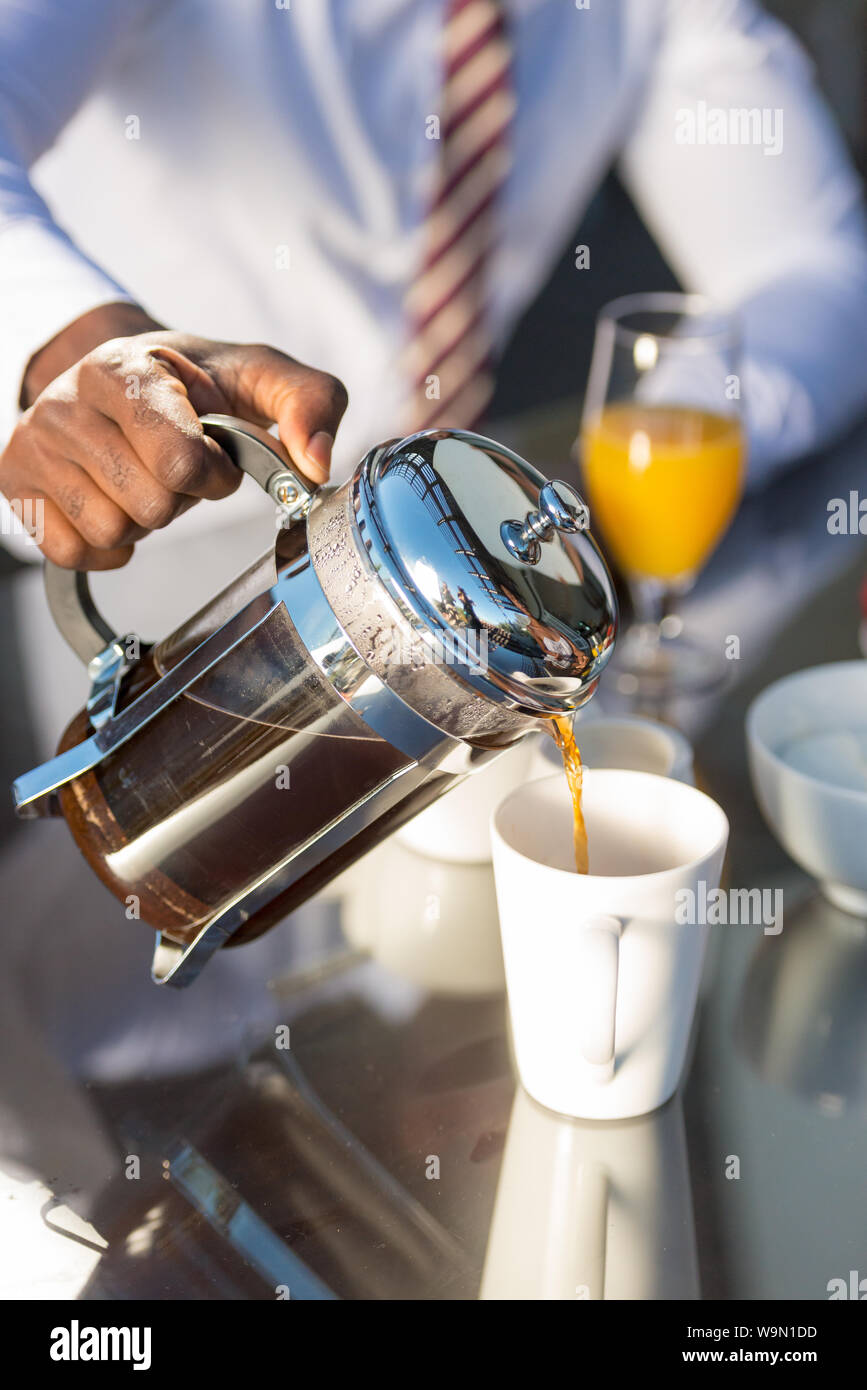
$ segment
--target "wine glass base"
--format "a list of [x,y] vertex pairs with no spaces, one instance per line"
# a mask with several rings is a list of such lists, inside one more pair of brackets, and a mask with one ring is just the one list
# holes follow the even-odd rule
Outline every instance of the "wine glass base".
[[624,695],[641,695],[656,699],[666,699],[678,696],[705,694],[717,689],[725,683],[728,672],[727,664],[723,656],[681,632],[679,623],[670,625],[665,620],[660,628],[653,624],[636,624],[618,641],[612,663],[612,670],[619,692]]

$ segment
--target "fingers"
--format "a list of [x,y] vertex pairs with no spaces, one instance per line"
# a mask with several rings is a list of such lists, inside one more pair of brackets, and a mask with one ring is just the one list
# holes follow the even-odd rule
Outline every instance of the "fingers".
[[[44,494],[75,528],[86,545],[92,549],[109,552],[132,547],[146,532],[145,528],[137,525],[131,517],[102,492],[85,471],[72,462],[64,461],[53,471],[49,484],[51,491]],[[34,484],[39,485],[38,475],[33,477]]]
[[219,343],[161,330],[103,344],[49,384],[23,415],[0,461],[0,487],[9,496],[42,501],[45,520],[42,549],[56,563],[71,568],[108,569],[127,563],[135,543],[149,531],[165,526],[200,499],[220,500],[235,491],[243,477],[219,444],[204,432],[198,416],[210,412],[236,414],[263,424],[277,423],[281,439],[296,466],[317,484],[329,476],[333,439],[348,402],[345,389],[337,378],[309,367],[270,347]]
[[5,454],[2,484],[4,493],[26,525],[25,529],[47,557],[63,567],[89,569],[115,568],[126,563],[133,552],[133,545],[146,531],[102,491],[85,471],[72,461],[55,457],[45,448],[31,448],[28,454],[26,476],[15,470],[15,455]]
[[132,544],[109,548],[89,544],[78,527],[78,523],[70,519],[55,501],[38,493],[31,492],[22,498],[25,514],[37,520],[32,528],[28,527],[46,557],[61,567],[79,570],[109,570],[123,567],[134,553]]
[[41,549],[58,564],[79,568],[113,568],[126,563],[137,540],[168,523],[202,497],[222,498],[236,489],[241,475],[215,441],[207,441],[181,382],[167,367],[151,359],[134,340],[90,355],[51,384],[22,417],[0,462],[0,485],[9,497],[40,499],[45,508]]
[[241,474],[217,442],[205,434],[184,383],[168,361],[142,350],[140,356],[98,354],[81,364],[82,385],[88,401],[116,428],[113,435],[101,433],[101,453],[95,464],[115,479],[115,485],[131,484],[132,492],[146,491],[144,473],[154,481],[151,502],[164,525],[173,517],[164,494],[177,498],[225,499],[240,485]]
[[114,422],[100,415],[85,449],[74,449],[73,461],[85,471],[93,482],[117,507],[125,512],[140,533],[138,538],[150,531],[163,528],[194,505],[199,498],[191,494],[171,491],[143,462]]
[[348,403],[346,388],[336,377],[309,367],[270,347],[254,346],[234,349],[242,355],[234,372],[229,368],[223,380],[222,363],[216,367],[217,380],[230,397],[234,411],[247,417],[277,423],[280,437],[296,466],[315,483],[324,482],[329,477],[333,440]]

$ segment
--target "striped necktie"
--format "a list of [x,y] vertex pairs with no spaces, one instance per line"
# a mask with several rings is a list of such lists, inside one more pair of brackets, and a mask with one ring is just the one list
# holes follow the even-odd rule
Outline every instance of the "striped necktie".
[[433,198],[425,224],[423,262],[405,297],[409,334],[405,365],[412,384],[408,425],[411,430],[449,425],[471,429],[484,413],[494,391],[492,340],[487,313],[487,275],[496,232],[496,202],[510,166],[509,132],[515,105],[511,79],[511,52],[503,16],[503,0],[446,0],[443,63],[444,78],[439,119],[439,160]]

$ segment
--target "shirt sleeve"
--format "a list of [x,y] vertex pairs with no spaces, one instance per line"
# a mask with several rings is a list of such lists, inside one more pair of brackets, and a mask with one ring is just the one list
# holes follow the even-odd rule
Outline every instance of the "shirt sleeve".
[[28,169],[52,143],[98,81],[101,72],[149,5],[145,0],[41,0],[0,0],[0,446],[8,439],[17,418],[23,374],[31,357],[64,327],[90,309],[109,302],[132,300],[131,295],[83,253],[57,224],[30,181]]
[[867,235],[862,188],[832,118],[815,85],[810,62],[790,32],[750,0],[667,0],[655,66],[622,152],[621,175],[644,220],[685,287],[739,310],[744,331],[742,395],[750,440],[750,484],[762,483],[792,460],[840,434],[865,407],[864,364],[867,359]]

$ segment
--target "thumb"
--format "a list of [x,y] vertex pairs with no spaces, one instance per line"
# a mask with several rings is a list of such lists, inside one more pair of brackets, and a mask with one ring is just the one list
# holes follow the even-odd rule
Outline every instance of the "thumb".
[[277,424],[280,438],[296,467],[316,483],[325,482],[329,476],[333,441],[348,402],[346,388],[338,378],[304,365],[273,347],[234,347],[228,382],[219,372],[219,384],[229,398],[236,413],[254,421]]

